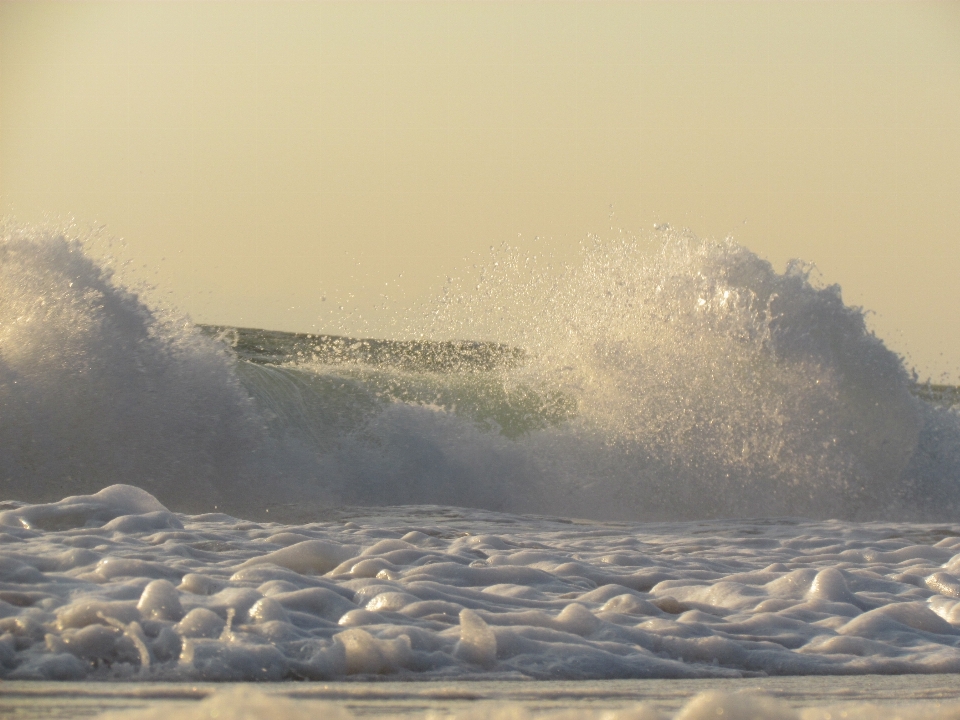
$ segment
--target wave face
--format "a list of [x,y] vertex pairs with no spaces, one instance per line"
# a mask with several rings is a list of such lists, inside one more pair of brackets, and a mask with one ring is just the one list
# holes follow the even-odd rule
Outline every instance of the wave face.
[[0,468],[7,497],[34,502],[93,492],[116,481],[141,486],[174,510],[198,512],[217,508],[240,514],[329,505],[443,504],[519,512],[615,519],[660,519],[800,515],[818,518],[954,518],[960,505],[960,420],[949,404],[922,401],[901,360],[867,329],[862,311],[843,304],[839,288],[815,285],[807,267],[795,263],[783,274],[733,241],[705,242],[666,229],[649,239],[591,243],[577,265],[553,271],[538,260],[501,250],[465,290],[452,287],[410,334],[439,340],[397,342],[201,326],[149,307],[85,254],[79,242],[52,232],[6,227],[0,242]]

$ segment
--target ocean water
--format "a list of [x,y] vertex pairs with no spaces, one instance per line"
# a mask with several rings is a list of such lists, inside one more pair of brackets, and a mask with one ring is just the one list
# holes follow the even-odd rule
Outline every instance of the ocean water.
[[[763,684],[771,678],[941,674],[960,672],[960,417],[954,388],[918,384],[901,360],[867,329],[863,310],[845,305],[839,287],[820,285],[810,267],[796,262],[782,273],[731,240],[713,243],[665,228],[650,237],[589,242],[578,263],[561,267],[505,249],[404,322],[393,340],[195,325],[176,313],[148,305],[64,233],[5,225],[0,246],[0,670],[8,689],[27,683],[240,683],[297,680],[349,684],[355,694],[375,693],[382,681],[491,682],[500,688],[541,687],[552,700],[526,705],[501,688],[483,713],[515,718],[555,710],[556,682],[664,681],[721,683],[692,689],[684,702],[577,709],[578,716],[676,717],[885,717],[957,717],[957,694],[903,696],[918,705],[903,711],[887,696],[866,693],[804,709]],[[251,685],[224,688],[176,712],[242,717],[255,707],[293,718],[307,706]],[[308,712],[351,713],[342,703]]]
[[29,720],[48,717],[165,718],[345,718],[382,717],[409,720],[416,718],[495,718],[499,720],[560,719],[631,720],[713,718],[800,720],[953,718],[957,716],[960,683],[954,675],[916,676],[794,677],[729,680],[488,681],[415,683],[389,680],[373,684],[344,682],[251,684],[229,683],[170,683],[9,681],[0,686],[0,715]]

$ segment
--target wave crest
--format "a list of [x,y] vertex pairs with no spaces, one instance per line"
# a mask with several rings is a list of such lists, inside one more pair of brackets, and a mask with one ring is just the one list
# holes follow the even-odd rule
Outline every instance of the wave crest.
[[[117,482],[139,485],[175,509],[199,511],[217,507],[250,516],[269,507],[438,503],[512,511],[614,519],[792,515],[852,518],[954,518],[960,501],[960,422],[955,411],[919,400],[901,360],[867,329],[862,310],[844,305],[839,288],[813,283],[809,267],[795,262],[783,273],[733,241],[709,242],[667,229],[643,240],[633,238],[589,244],[577,265],[551,271],[541,260],[506,250],[497,253],[465,290],[450,288],[415,336],[495,341],[490,343],[340,342],[346,353],[310,352],[310,338],[270,333],[270,349],[249,357],[185,321],[147,306],[86,254],[78,241],[62,234],[8,226],[0,234],[0,463],[7,496],[35,502],[86,493]],[[489,362],[494,350],[510,362]]]

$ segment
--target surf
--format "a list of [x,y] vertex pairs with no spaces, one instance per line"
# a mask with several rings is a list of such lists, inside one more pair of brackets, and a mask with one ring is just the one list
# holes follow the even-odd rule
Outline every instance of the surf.
[[92,493],[117,481],[143,488],[175,511],[222,510],[242,516],[307,508],[428,504],[595,519],[657,520],[798,515],[814,518],[931,520],[955,518],[960,498],[960,425],[950,389],[923,386],[867,326],[863,309],[844,304],[840,287],[819,284],[810,266],[794,262],[783,273],[732,240],[709,241],[667,228],[648,235],[586,242],[578,262],[559,267],[507,247],[496,251],[475,273],[451,284],[439,299],[398,322],[406,337],[394,340],[198,325],[174,311],[151,306],[90,255],[77,237],[43,228],[7,225],[0,241],[0,470],[8,499],[36,502]]

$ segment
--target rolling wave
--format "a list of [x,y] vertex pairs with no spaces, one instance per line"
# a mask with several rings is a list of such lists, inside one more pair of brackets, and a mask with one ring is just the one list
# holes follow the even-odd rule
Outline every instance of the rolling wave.
[[150,306],[119,284],[70,237],[36,228],[6,226],[0,240],[0,466],[5,497],[34,502],[88,493],[118,482],[141,486],[173,509],[197,512],[215,508],[248,515],[283,506],[442,504],[518,512],[615,519],[682,519],[741,516],[800,515],[819,518],[955,519],[960,502],[960,427],[953,388],[917,384],[900,359],[867,329],[862,310],[844,305],[838,286],[818,286],[806,265],[792,264],[784,274],[733,241],[708,242],[674,231],[587,245],[578,265],[544,269],[534,259],[504,250],[467,285],[451,288],[409,335],[439,339],[396,341],[200,325]]

